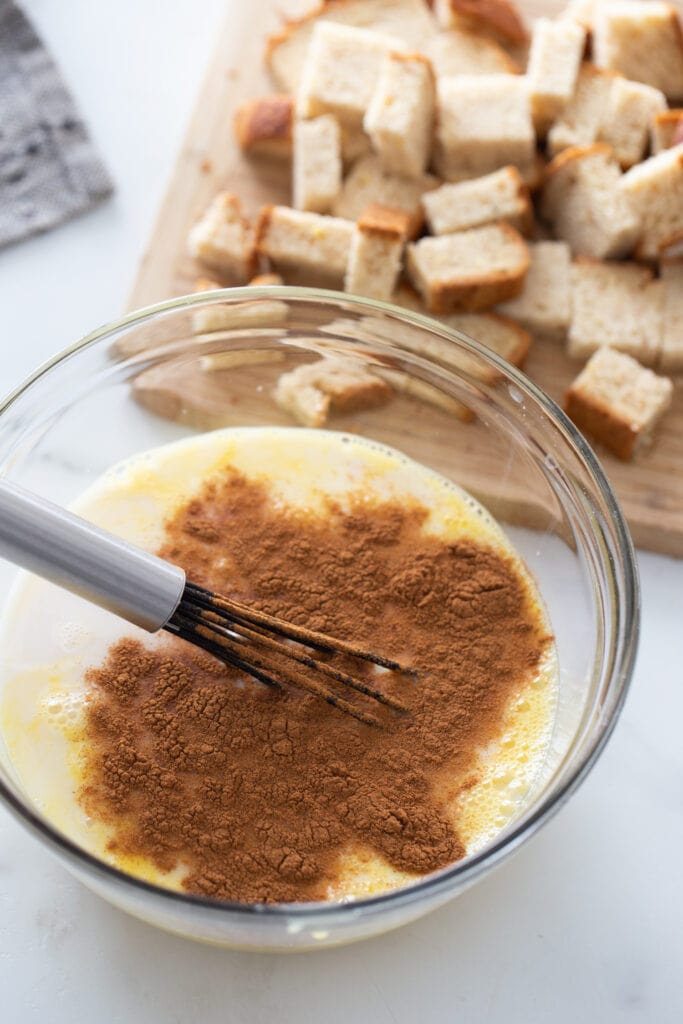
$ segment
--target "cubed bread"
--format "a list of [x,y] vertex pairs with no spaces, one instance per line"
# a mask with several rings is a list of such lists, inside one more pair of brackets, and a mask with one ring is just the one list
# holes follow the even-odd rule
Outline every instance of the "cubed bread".
[[662,92],[652,87],[617,76],[613,80],[608,96],[599,133],[599,139],[611,145],[616,159],[623,168],[628,168],[641,160],[644,156],[648,145],[650,125],[657,113],[666,110],[666,98]]
[[557,238],[568,242],[574,254],[591,256],[597,259],[619,258],[630,253],[639,235],[640,227],[638,219],[625,196],[619,189],[622,174],[610,147],[604,144],[595,144],[587,147],[573,147],[564,151],[552,161],[548,168],[541,203],[541,214],[552,226]]
[[292,138],[294,99],[289,95],[271,95],[251,100],[241,105],[236,112],[234,122],[235,135],[239,146],[247,155],[260,156],[270,159],[290,159],[292,152]]
[[672,382],[643,367],[633,358],[608,348],[603,348],[596,352],[567,391],[565,397],[565,411],[580,429],[606,447],[622,460],[629,460],[636,451],[650,440],[656,424],[670,406],[673,389]]
[[683,262],[663,263],[660,270],[664,291],[664,305],[662,343],[659,362],[659,366],[663,369],[670,372],[679,372],[683,370]]
[[588,63],[584,63],[579,70],[573,95],[560,116],[550,128],[547,139],[548,150],[553,157],[567,148],[578,146],[587,146],[597,141],[599,132],[604,120],[604,114],[612,84],[616,76],[613,72],[601,70]]
[[353,128],[340,124],[341,138],[341,152],[343,164],[346,168],[358,160],[372,153],[372,145],[369,137],[362,129],[357,127]]
[[266,49],[266,63],[279,88],[284,92],[293,93],[297,91],[308,48],[315,25],[323,21],[339,23],[389,34],[402,41],[412,50],[423,52],[428,41],[437,31],[437,24],[424,0],[322,0],[312,11],[300,18],[288,20],[283,29],[268,38]]
[[341,135],[338,121],[331,115],[322,115],[307,121],[297,121],[294,127],[294,142],[292,171],[293,189],[293,204],[296,209],[320,213],[328,213],[340,192],[342,179]]
[[277,405],[306,427],[323,427],[331,412],[352,412],[376,407],[387,402],[392,397],[392,388],[386,381],[365,369],[354,360],[337,357],[326,357],[315,362],[303,365],[281,376],[277,383],[274,396]]
[[571,262],[569,245],[560,241],[541,241],[529,243],[530,265],[521,295],[499,307],[500,311],[516,320],[535,336],[551,340],[563,340],[566,336],[571,316]]
[[436,0],[434,7],[439,23],[445,28],[465,28],[477,34],[489,35],[506,45],[523,47],[528,40],[528,33],[522,16],[517,6],[509,0]]
[[683,143],[683,109],[670,109],[654,114],[650,128],[650,140],[652,153],[655,154]]
[[443,235],[502,220],[506,221],[526,235],[533,228],[533,211],[528,190],[517,168],[511,165],[484,176],[459,183],[449,183],[424,194],[422,201],[428,226],[432,234]]
[[601,347],[609,347],[628,354],[647,365],[656,365],[661,347],[664,293],[662,282],[654,279],[651,269],[635,263],[600,262],[581,258],[572,265],[572,314],[568,338],[568,352],[571,357],[585,360]]
[[425,49],[425,54],[429,59],[438,77],[460,75],[520,74],[520,67],[507,52],[495,41],[469,31],[455,29],[442,32],[430,39]]
[[425,172],[431,152],[435,105],[435,78],[430,62],[422,55],[391,52],[385,59],[369,106],[365,114],[363,125],[384,168],[391,173],[411,178],[420,178]]
[[410,223],[410,216],[404,212],[383,207],[373,204],[366,209],[358,222],[352,239],[344,285],[344,291],[388,302],[394,290],[401,268],[402,256]]
[[655,0],[620,0],[599,5],[593,35],[593,58],[596,65],[618,71],[627,78],[647,84],[662,91],[670,101],[683,100],[683,34],[676,9],[669,4]]
[[637,258],[649,260],[655,259],[683,235],[683,144],[665,150],[633,167],[624,174],[619,184],[621,195],[625,197],[639,222],[639,232],[636,250]]
[[[532,342],[531,335],[511,318],[497,313],[480,312],[476,313],[454,313],[435,316],[439,322],[476,340],[514,365],[523,367]],[[457,346],[446,340],[433,335],[420,338],[419,353],[444,365],[466,371],[480,379],[491,381],[497,376],[496,371],[484,369],[480,361],[463,353]],[[402,283],[395,291],[392,300],[395,304],[425,315],[427,310],[419,294],[408,284]],[[408,344],[412,349],[416,346]]]
[[253,232],[242,212],[240,200],[232,193],[224,192],[217,195],[202,217],[193,227],[188,238],[188,247],[191,257],[233,279],[244,281],[253,275],[256,268]]
[[535,139],[528,93],[523,76],[500,75],[463,75],[440,78],[437,84],[438,103],[434,161],[438,172],[444,179],[454,181],[480,176],[509,164],[529,167],[535,158]]
[[256,230],[256,244],[259,253],[271,260],[279,268],[310,272],[339,280],[345,275],[354,227],[347,221],[339,218],[298,211],[282,206],[269,206],[262,210]]
[[440,313],[454,311],[476,311],[513,298],[521,292],[529,265],[528,249],[521,235],[508,224],[501,222],[458,233],[436,237],[425,237],[407,247],[407,269],[413,283],[423,297],[429,309]]
[[376,87],[384,60],[389,52],[403,49],[401,41],[378,32],[327,22],[320,22],[315,26],[305,61],[296,100],[296,116],[305,119],[326,113],[334,114],[341,123],[352,128],[360,128]]
[[[194,310],[192,314],[192,329],[194,334],[204,334],[246,327],[285,323],[288,315],[288,306],[279,299],[239,303],[216,303]],[[258,350],[236,350],[202,357],[202,369],[219,369],[257,363],[278,361],[282,356],[279,351],[271,349]],[[276,274],[255,275],[249,282],[249,286],[282,285],[282,279]],[[202,277],[195,280],[194,292],[199,293],[219,289],[223,286],[214,280]]]
[[360,160],[353,165],[342,186],[340,194],[333,207],[333,213],[338,217],[344,218],[356,222],[366,208],[373,203],[406,212],[411,216],[409,237],[415,237],[421,230],[424,218],[421,201],[424,193],[438,185],[438,179],[431,175],[425,174],[419,178],[409,179],[386,172],[377,156],[371,155]]
[[556,120],[574,94],[578,73],[586,42],[586,33],[583,27],[569,20],[552,21],[546,18],[538,18],[534,24],[526,77],[531,101],[531,110],[535,128],[540,135],[545,135],[552,122]]

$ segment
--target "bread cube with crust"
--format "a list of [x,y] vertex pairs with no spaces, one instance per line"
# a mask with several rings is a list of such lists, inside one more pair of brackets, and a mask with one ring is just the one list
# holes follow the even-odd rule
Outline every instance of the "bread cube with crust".
[[603,143],[585,147],[573,147],[564,151],[552,161],[548,168],[541,203],[541,215],[551,224],[557,238],[568,242],[574,254],[603,259],[623,257],[630,253],[638,237],[640,229],[639,221],[630,204],[619,188],[622,177],[621,170],[610,147]]
[[628,168],[642,160],[648,147],[650,126],[656,114],[666,110],[666,98],[662,92],[652,87],[617,76],[613,80],[608,96],[599,133],[599,139],[612,146],[616,158],[623,168]]
[[647,365],[655,365],[658,360],[662,342],[664,293],[662,281],[655,279],[650,268],[631,262],[603,262],[587,259],[578,259],[572,267],[572,314],[568,338],[568,353],[573,358],[586,359],[601,347],[609,347],[628,354]]
[[342,124],[352,128],[360,128],[376,87],[385,58],[390,52],[404,49],[401,41],[386,35],[368,30],[327,22],[321,22],[315,25],[303,69],[296,100],[296,116],[305,119],[328,113],[335,115]]
[[683,143],[683,109],[669,109],[655,114],[650,125],[650,142],[653,156],[663,150]]
[[233,279],[244,281],[253,275],[255,267],[254,234],[243,213],[241,203],[237,196],[227,192],[218,194],[200,219],[191,230],[188,240],[189,254],[202,263]]
[[605,111],[613,82],[616,76],[613,72],[600,69],[587,62],[580,67],[572,97],[548,132],[547,143],[549,152],[553,156],[568,148],[575,146],[587,146],[597,141],[600,130],[604,122]]
[[643,367],[633,358],[608,348],[603,348],[596,352],[567,391],[565,397],[565,411],[581,430],[604,445],[620,459],[627,460],[651,440],[654,428],[671,404],[673,389],[672,382]]
[[539,134],[545,135],[548,129],[561,113],[573,95],[586,41],[586,32],[579,24],[567,20],[552,21],[546,18],[539,18],[534,24],[526,77],[530,94],[532,115],[535,127]]
[[424,194],[422,201],[428,226],[432,234],[439,235],[451,233],[497,221],[504,220],[526,235],[533,228],[533,210],[528,189],[524,183],[518,169],[513,164],[487,175],[459,183],[448,183]]
[[367,207],[373,203],[406,212],[410,215],[409,238],[415,237],[421,230],[424,218],[421,202],[424,193],[438,186],[439,180],[434,176],[427,174],[411,179],[387,172],[376,154],[358,160],[352,167],[344,181],[340,194],[333,207],[333,213],[337,216],[356,222]]
[[384,60],[373,96],[364,118],[363,126],[385,169],[389,172],[411,178],[421,177],[425,171],[431,154],[435,104],[435,78],[430,62],[422,55],[391,52]]
[[341,281],[346,270],[354,225],[343,219],[295,210],[282,206],[267,206],[261,212],[256,230],[256,244],[258,252],[269,259],[279,268],[308,272]]
[[301,17],[288,20],[281,30],[270,35],[267,41],[265,58],[268,69],[282,91],[294,94],[297,92],[309,45],[316,25],[322,22],[347,25],[387,34],[401,41],[410,49],[425,52],[429,40],[437,33],[438,25],[424,0],[321,0],[313,9]]
[[431,311],[441,313],[453,311],[476,311],[513,298],[521,292],[529,265],[528,249],[521,235],[508,224],[501,222],[453,234],[436,237],[425,237],[407,247],[407,267],[410,278]]
[[438,104],[434,159],[437,171],[444,179],[455,181],[480,176],[507,165],[530,166],[534,161],[536,150],[529,98],[524,77],[499,74],[474,76],[466,75],[439,78],[437,85]]
[[341,190],[342,174],[341,135],[338,121],[331,115],[322,115],[308,121],[298,121],[294,128],[294,143],[292,173],[293,183],[293,205],[296,209],[321,213],[328,213]]
[[410,223],[410,216],[404,212],[372,204],[364,212],[358,222],[352,239],[344,285],[345,291],[359,295],[389,302],[401,269],[402,256]]
[[516,298],[499,306],[500,311],[506,315],[512,317],[535,336],[551,340],[563,340],[566,336],[571,316],[571,256],[569,246],[562,241],[541,241],[529,243],[530,265],[521,294]]
[[236,139],[243,152],[251,156],[260,156],[270,159],[290,159],[292,154],[292,139],[294,100],[292,96],[282,94],[262,97],[248,101],[240,106],[235,114],[234,125]]
[[617,0],[598,6],[593,36],[593,58],[597,66],[613,69],[632,80],[650,85],[660,90],[673,102],[683,100],[683,34],[677,11],[671,4],[654,0]]
[[683,236],[683,144],[663,151],[633,167],[624,174],[619,183],[620,193],[628,202],[639,222],[638,239],[635,252],[638,259],[653,260],[664,254],[670,245],[679,241]]
[[277,405],[306,427],[322,427],[332,412],[349,412],[377,407],[387,402],[392,397],[392,388],[385,380],[365,369],[354,360],[337,357],[326,357],[313,363],[305,364],[281,376],[277,383],[274,396]]

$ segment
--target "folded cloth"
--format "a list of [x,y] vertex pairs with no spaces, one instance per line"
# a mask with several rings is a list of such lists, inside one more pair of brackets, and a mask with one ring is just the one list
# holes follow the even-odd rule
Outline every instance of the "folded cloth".
[[89,139],[84,125],[54,63],[23,13],[9,0],[0,0],[0,246],[48,229],[92,207],[112,193],[112,184]]

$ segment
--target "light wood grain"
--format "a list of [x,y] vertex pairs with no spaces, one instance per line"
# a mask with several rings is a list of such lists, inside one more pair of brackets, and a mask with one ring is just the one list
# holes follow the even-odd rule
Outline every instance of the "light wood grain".
[[[218,190],[227,188],[241,196],[248,214],[253,216],[264,203],[289,202],[288,170],[276,162],[248,161],[241,155],[232,138],[232,117],[237,106],[247,98],[273,91],[262,64],[263,44],[266,33],[279,25],[280,19],[274,0],[249,0],[241,25],[230,22],[217,42],[216,54],[208,72],[130,297],[130,309],[190,292],[198,269],[186,253],[185,242],[190,227]],[[653,449],[639,454],[631,464],[624,464],[600,450],[601,459],[626,513],[636,543],[646,549],[683,556],[683,388],[677,381],[673,409],[664,420]],[[529,375],[557,400],[580,367],[570,361],[558,345],[536,341],[526,366]],[[565,5],[559,0],[529,0],[523,7],[531,15],[554,14]],[[193,388],[194,402],[201,405],[201,386]],[[215,404],[216,379],[212,381],[211,405]],[[173,407],[172,402],[156,410],[161,413]],[[470,454],[474,465],[478,458],[476,449]],[[400,448],[400,435],[393,442]]]

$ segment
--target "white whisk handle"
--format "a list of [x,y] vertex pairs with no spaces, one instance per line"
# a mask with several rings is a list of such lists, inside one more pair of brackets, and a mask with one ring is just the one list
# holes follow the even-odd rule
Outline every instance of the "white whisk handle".
[[185,581],[183,570],[130,544],[56,505],[8,481],[0,481],[0,556],[151,632],[161,629],[173,615],[182,597]]

